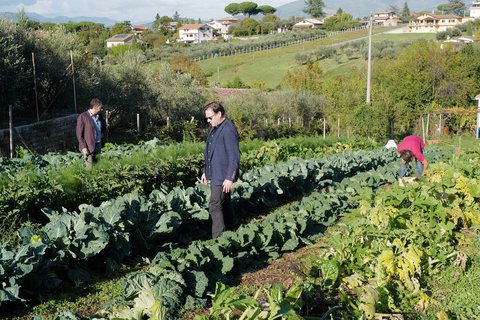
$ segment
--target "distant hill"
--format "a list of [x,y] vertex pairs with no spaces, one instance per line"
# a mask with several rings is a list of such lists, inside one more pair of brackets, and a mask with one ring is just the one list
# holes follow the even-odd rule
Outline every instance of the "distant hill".
[[[40,22],[65,23],[63,22],[80,22],[87,21],[91,22],[104,24],[106,26],[111,26],[118,22],[112,19],[104,17],[89,17],[85,16],[71,17],[59,16],[50,18],[34,13],[25,12],[26,17],[32,20]],[[8,20],[15,21],[17,20],[17,13],[5,12],[0,12],[0,16],[1,16]]]
[[[417,0],[413,1],[397,0],[324,0],[325,6],[326,4],[325,10],[327,14],[333,14],[340,8],[358,18],[369,16],[372,12],[387,10],[391,5],[395,5],[402,11],[405,1],[408,4],[410,11],[431,11],[436,8],[439,4],[446,3],[449,1],[435,0]],[[308,17],[303,11],[304,7],[304,0],[298,0],[287,4],[277,7],[276,15],[283,19],[287,19],[294,16]],[[467,9],[469,6],[470,2],[466,1]]]

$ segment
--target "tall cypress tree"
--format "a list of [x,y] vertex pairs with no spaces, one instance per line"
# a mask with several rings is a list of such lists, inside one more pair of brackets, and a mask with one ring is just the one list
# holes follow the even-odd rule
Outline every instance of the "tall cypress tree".
[[325,14],[324,9],[325,5],[323,0],[305,0],[305,7],[303,11],[304,12],[311,15],[312,17],[316,18],[320,18],[325,16]]
[[410,20],[411,16],[411,15],[407,2],[405,2],[403,8],[400,18],[402,21],[403,22],[408,22]]

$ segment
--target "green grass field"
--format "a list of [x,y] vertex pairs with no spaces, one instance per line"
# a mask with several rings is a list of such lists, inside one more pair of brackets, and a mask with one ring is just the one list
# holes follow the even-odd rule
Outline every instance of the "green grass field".
[[[360,39],[366,39],[368,35],[368,30],[361,30],[342,34],[312,42],[264,51],[238,55],[230,57],[224,57],[202,61],[198,63],[204,73],[208,74],[208,80],[210,83],[219,82],[221,86],[225,86],[229,80],[231,81],[238,76],[245,84],[251,84],[255,81],[261,81],[270,89],[276,89],[288,71],[299,66],[294,57],[300,52],[307,52],[315,50],[319,46],[330,45]],[[322,61],[322,67],[328,76],[344,73],[355,64],[362,64],[366,65],[364,61],[358,60],[342,61],[339,63],[332,59],[327,59]],[[386,34],[382,32],[386,29],[380,29],[374,30],[374,42],[388,39],[395,41],[405,41],[419,39],[419,38],[430,39],[434,38],[435,34],[408,34],[398,33]]]

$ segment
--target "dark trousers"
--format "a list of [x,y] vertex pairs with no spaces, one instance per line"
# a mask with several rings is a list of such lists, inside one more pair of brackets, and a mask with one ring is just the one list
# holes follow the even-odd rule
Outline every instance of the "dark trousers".
[[94,161],[95,163],[97,159],[97,155],[101,153],[101,149],[102,147],[101,143],[96,143],[94,152],[88,155],[84,155],[84,160],[86,169],[90,170],[92,168]]
[[233,212],[233,208],[231,202],[231,193],[224,193],[222,186],[218,186],[211,184],[211,195],[209,203],[209,211],[212,221],[212,238],[216,238],[221,235],[224,231],[228,230],[232,230],[235,226],[236,222],[236,218]]

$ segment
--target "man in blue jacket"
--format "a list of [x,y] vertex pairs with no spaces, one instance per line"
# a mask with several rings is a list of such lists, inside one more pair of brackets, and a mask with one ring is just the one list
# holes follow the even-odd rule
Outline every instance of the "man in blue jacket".
[[218,102],[212,102],[205,106],[204,111],[205,116],[211,127],[206,140],[206,144],[204,152],[204,167],[201,182],[206,185],[210,180],[211,195],[209,203],[209,211],[212,221],[212,237],[216,238],[221,235],[224,231],[232,229],[235,225],[236,221],[231,203],[231,192],[233,187],[233,183],[238,179],[240,156],[238,131],[233,123],[225,117],[225,111],[223,106]]

